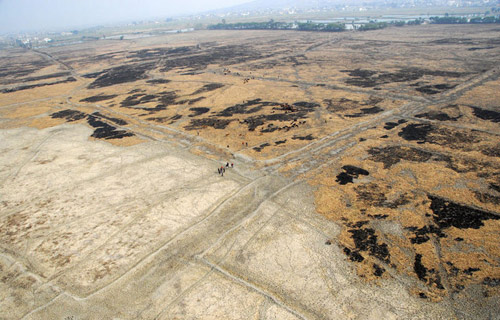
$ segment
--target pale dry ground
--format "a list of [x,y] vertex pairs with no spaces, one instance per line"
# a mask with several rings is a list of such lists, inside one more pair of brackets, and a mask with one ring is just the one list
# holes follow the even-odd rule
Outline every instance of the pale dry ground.
[[[98,41],[34,51],[15,50],[0,52],[0,65],[6,69],[0,87],[0,124],[0,310],[4,319],[202,319],[493,319],[500,314],[498,284],[500,268],[498,246],[499,220],[486,220],[484,228],[447,230],[447,239],[432,235],[431,241],[413,245],[409,228],[431,224],[428,193],[499,216],[498,192],[488,187],[498,185],[498,122],[478,118],[472,106],[498,111],[499,46],[496,26],[429,26],[359,33],[334,33],[205,31],[121,41]],[[363,250],[364,261],[352,262],[343,250],[357,246],[350,234],[357,222],[373,229],[379,240],[389,245],[391,263]],[[392,146],[412,147],[440,158],[421,161],[402,159],[388,169],[367,151]],[[401,129],[411,124],[435,126],[427,141],[409,141],[400,137]],[[352,184],[340,185],[336,179],[345,164],[368,169],[369,175],[355,178]],[[418,279],[414,266],[419,253],[430,275],[441,274],[443,290],[428,278]],[[235,164],[222,178],[215,170],[227,161]],[[88,74],[103,71],[112,84],[96,85],[101,76]],[[383,129],[386,121],[408,121],[392,129]],[[470,274],[455,276],[447,262]],[[431,116],[442,113],[456,120],[438,121]],[[388,207],[410,193],[409,202]],[[18,91],[23,84],[44,86]],[[99,101],[84,101],[95,96],[109,96]],[[76,81],[50,85],[70,77]],[[458,245],[452,241],[457,236],[466,239]],[[376,276],[374,264],[385,270]],[[415,88],[438,90],[430,94]]]

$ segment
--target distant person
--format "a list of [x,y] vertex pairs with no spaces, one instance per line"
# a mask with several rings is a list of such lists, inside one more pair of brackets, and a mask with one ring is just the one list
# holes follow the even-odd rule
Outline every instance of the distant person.
[[233,168],[234,167],[234,163],[231,163],[231,168]]

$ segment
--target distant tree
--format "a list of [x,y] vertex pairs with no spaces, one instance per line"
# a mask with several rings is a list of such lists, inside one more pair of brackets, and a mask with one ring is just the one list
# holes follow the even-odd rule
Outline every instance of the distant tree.
[[226,25],[224,24],[226,24],[226,19],[222,19],[222,24]]
[[124,38],[124,36],[122,34],[119,39],[119,40],[123,40]]

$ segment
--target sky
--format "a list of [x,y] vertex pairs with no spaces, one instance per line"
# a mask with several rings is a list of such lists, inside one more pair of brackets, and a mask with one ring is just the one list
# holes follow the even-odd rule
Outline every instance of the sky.
[[42,30],[51,30],[82,27],[109,23],[152,18],[164,18],[178,15],[187,14],[228,7],[251,1],[248,0],[130,0],[0,0],[0,33],[5,33]]

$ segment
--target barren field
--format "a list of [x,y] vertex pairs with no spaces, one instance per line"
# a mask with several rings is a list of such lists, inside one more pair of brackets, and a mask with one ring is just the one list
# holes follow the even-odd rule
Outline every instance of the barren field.
[[500,319],[500,42],[498,25],[424,25],[367,32],[332,33],[285,31],[204,31],[125,40],[105,40],[34,50],[15,49],[0,51],[0,319]]

